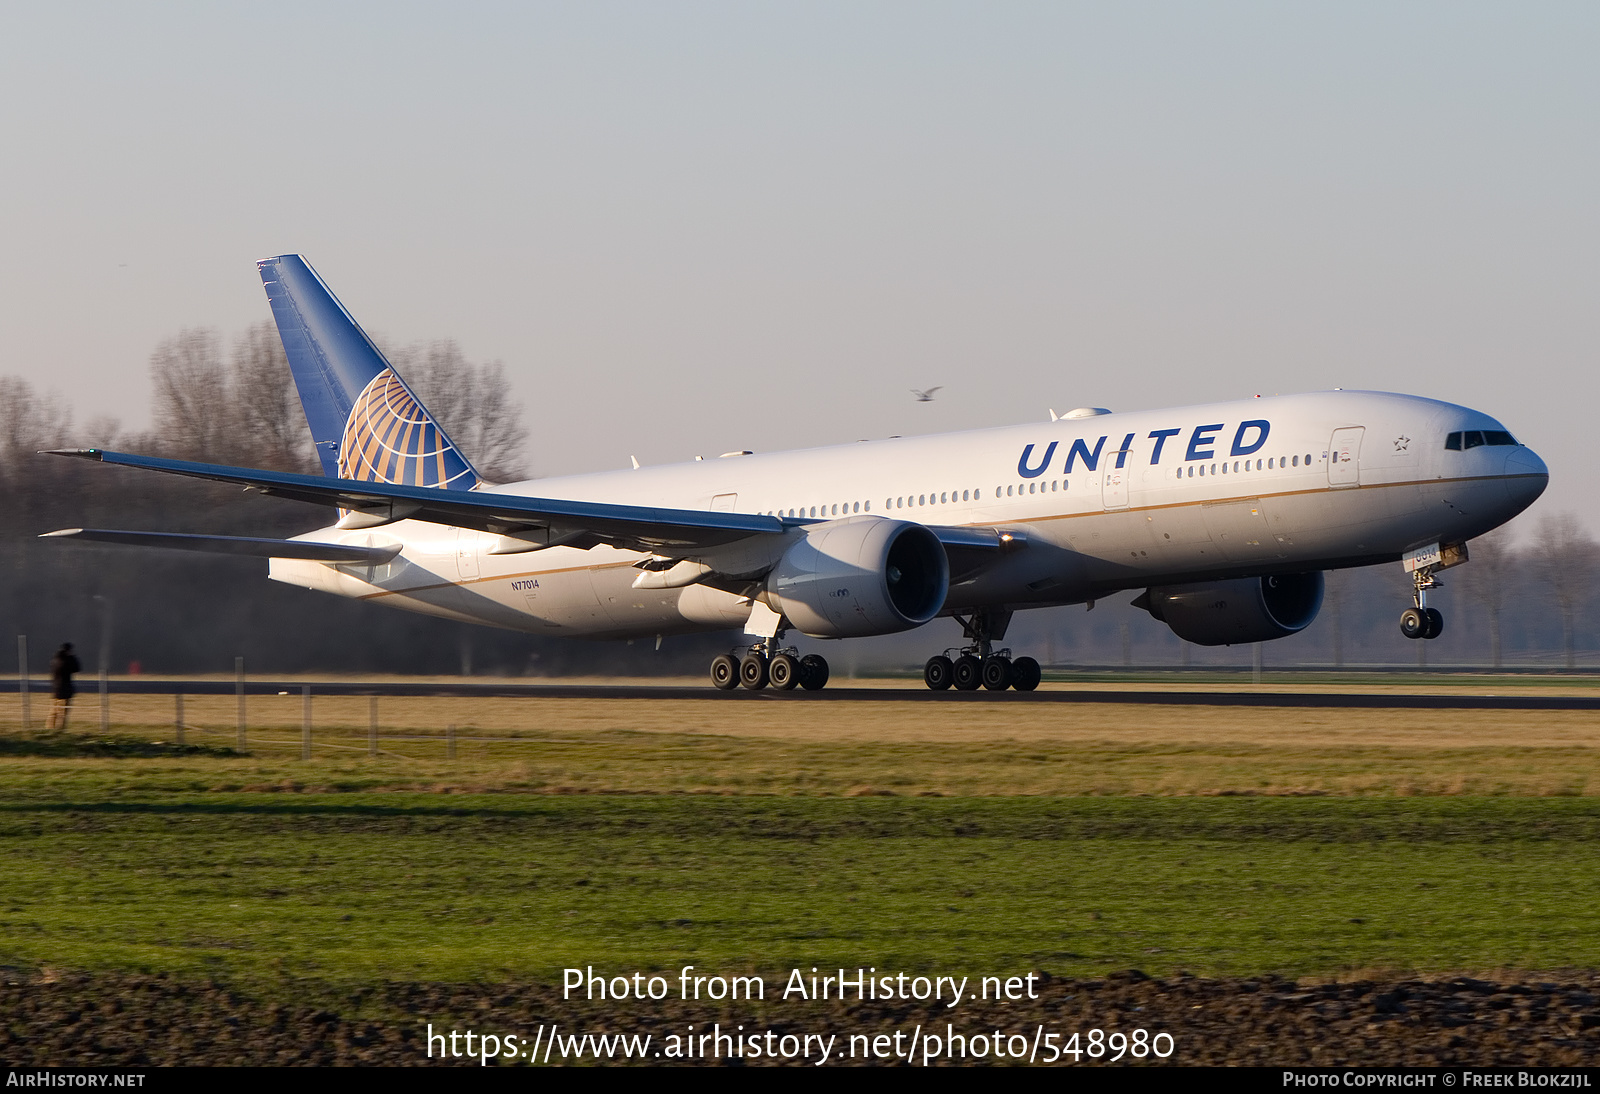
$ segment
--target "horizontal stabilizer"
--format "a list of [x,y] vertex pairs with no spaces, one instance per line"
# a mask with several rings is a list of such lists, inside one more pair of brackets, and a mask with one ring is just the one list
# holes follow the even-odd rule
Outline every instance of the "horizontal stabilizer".
[[40,538],[59,538],[140,547],[185,550],[253,557],[288,558],[354,564],[385,564],[399,553],[400,545],[376,547],[358,546],[280,539],[97,529],[63,529],[43,534]]

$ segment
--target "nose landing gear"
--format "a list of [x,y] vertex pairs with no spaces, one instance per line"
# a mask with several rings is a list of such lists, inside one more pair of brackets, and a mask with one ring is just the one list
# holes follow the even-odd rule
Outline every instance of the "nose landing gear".
[[1414,606],[1403,611],[1400,618],[1400,630],[1407,639],[1435,639],[1442,633],[1444,622],[1442,613],[1426,605],[1426,591],[1440,586],[1434,575],[1435,567],[1422,567],[1412,571]]

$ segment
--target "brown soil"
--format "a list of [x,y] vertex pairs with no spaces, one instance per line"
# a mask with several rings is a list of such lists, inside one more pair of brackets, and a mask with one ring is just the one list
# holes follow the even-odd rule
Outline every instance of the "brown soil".
[[1091,1030],[1169,1032],[1177,1048],[1166,1062],[1178,1064],[1321,1065],[1590,1065],[1600,1056],[1600,974],[1567,974],[1545,978],[1414,980],[1386,978],[1343,983],[1300,983],[1284,980],[1151,979],[1133,971],[1097,981],[1042,980],[1037,1000],[1005,1004],[970,1002],[951,1010],[940,1005],[780,1001],[720,1004],[563,1002],[559,988],[389,983],[353,994],[298,1002],[267,1001],[223,986],[157,977],[76,974],[18,977],[0,985],[0,1057],[10,1066],[276,1065],[429,1064],[426,1029],[534,1037],[540,1026],[559,1022],[563,1033],[650,1033],[652,1052],[670,1034],[712,1029],[837,1034],[832,1063],[897,1062],[849,1060],[849,1035],[911,1034],[914,1027],[943,1036],[948,1023],[965,1035],[1033,1035],[1040,1024],[1064,1038]]

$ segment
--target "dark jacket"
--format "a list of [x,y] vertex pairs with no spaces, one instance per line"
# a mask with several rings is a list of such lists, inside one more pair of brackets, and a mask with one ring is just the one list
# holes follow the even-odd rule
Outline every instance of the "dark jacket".
[[74,694],[72,675],[82,670],[79,661],[70,650],[63,649],[58,651],[51,660],[50,665],[54,699],[71,699]]

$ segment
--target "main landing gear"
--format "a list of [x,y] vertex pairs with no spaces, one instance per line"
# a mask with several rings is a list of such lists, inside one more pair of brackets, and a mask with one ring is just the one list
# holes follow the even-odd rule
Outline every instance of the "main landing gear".
[[1010,687],[1022,692],[1037,689],[1042,672],[1037,661],[1029,656],[1011,660],[1010,650],[993,650],[992,641],[1003,637],[1012,613],[1004,609],[979,611],[965,619],[955,617],[962,625],[965,636],[973,640],[971,645],[951,648],[929,659],[924,666],[924,681],[931,690],[941,691],[953,688],[962,691],[973,691],[980,687],[992,691],[1002,691]]
[[712,683],[720,690],[731,690],[738,686],[755,692],[769,686],[782,692],[799,687],[810,691],[821,690],[829,680],[829,668],[825,659],[816,653],[800,657],[797,650],[791,648],[777,649],[766,643],[756,643],[741,657],[735,655],[737,651],[714,658],[710,670]]
[[1400,620],[1400,630],[1407,639],[1436,639],[1442,632],[1444,623],[1442,612],[1426,606],[1426,591],[1439,585],[1431,567],[1418,569],[1412,572],[1414,588],[1413,592],[1414,606],[1403,611]]

